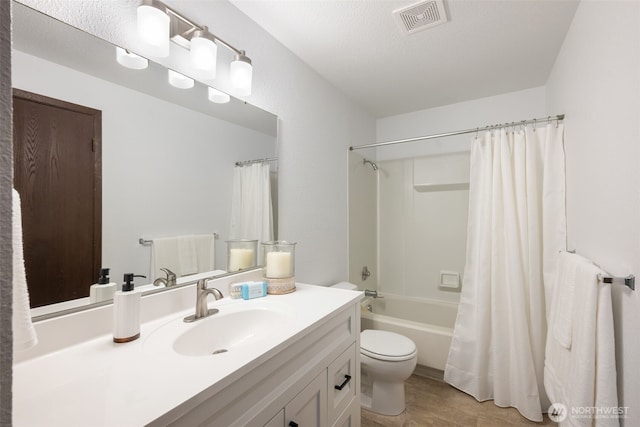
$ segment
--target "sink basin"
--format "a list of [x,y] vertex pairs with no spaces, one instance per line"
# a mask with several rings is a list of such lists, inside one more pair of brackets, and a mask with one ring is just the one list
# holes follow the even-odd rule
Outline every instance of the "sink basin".
[[170,321],[157,329],[145,338],[143,346],[146,351],[156,353],[171,353],[184,356],[208,356],[226,353],[232,353],[241,349],[257,348],[259,346],[267,345],[285,331],[291,323],[291,316],[287,307],[278,304],[248,301],[241,301],[223,305],[215,306],[221,311],[192,323],[185,323],[181,317]]
[[254,344],[269,337],[270,333],[286,324],[286,316],[279,312],[262,308],[238,311],[224,314],[222,312],[200,320],[189,330],[180,335],[174,342],[173,347],[177,353],[189,356],[200,356],[224,353],[243,345]]

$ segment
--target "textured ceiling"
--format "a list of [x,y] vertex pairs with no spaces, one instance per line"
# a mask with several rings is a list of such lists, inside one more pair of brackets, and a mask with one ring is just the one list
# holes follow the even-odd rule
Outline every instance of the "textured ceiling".
[[407,36],[402,34],[392,16],[392,11],[417,2],[413,1],[376,0],[312,0],[302,1],[280,0],[230,0],[233,4],[349,97],[376,117],[384,117],[544,85],[577,7],[577,0],[445,0],[449,21],[445,24]]

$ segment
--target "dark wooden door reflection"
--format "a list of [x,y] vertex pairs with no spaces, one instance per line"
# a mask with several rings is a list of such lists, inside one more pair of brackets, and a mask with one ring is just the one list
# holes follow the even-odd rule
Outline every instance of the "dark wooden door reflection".
[[23,91],[14,89],[14,187],[21,193],[24,249],[27,279],[32,308],[88,296],[90,285],[95,282],[101,261],[101,111]]

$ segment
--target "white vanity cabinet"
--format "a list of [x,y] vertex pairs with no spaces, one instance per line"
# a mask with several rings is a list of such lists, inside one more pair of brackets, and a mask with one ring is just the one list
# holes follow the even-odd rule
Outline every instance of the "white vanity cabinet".
[[279,351],[272,352],[255,366],[249,367],[236,378],[230,379],[230,383],[218,392],[208,395],[206,390],[149,424],[153,426],[212,426],[325,427],[359,426],[360,422],[360,368],[359,341],[360,321],[358,300],[349,304],[307,328]]
[[[187,286],[144,297],[141,302],[141,339],[125,344],[114,344],[112,337],[112,307],[107,305],[35,323],[40,344],[13,360],[13,423],[22,427],[221,426],[283,427],[297,424],[301,427],[347,427],[360,425],[360,302],[362,293],[297,283],[295,292],[285,295],[271,295],[246,301],[227,298],[210,302],[210,308],[219,308],[219,314],[192,324],[183,323],[184,317],[193,313],[194,286]],[[261,280],[261,270],[257,270],[214,280],[209,284],[228,294],[231,281]],[[204,347],[189,355],[177,347],[179,340],[196,332]],[[226,352],[212,354],[207,333],[225,343]]]

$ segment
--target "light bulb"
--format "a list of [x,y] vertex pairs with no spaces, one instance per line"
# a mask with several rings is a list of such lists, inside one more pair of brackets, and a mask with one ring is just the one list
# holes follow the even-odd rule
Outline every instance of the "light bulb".
[[218,103],[226,103],[230,101],[230,95],[229,95],[214,88],[210,87],[208,87],[208,98],[211,102]]
[[194,87],[194,80],[170,69],[168,71],[168,80],[171,85],[177,88],[184,89],[188,89]]
[[252,81],[252,69],[251,60],[244,55],[244,51],[241,51],[241,53],[236,55],[230,66],[230,77],[232,85],[236,90],[237,95],[246,96],[251,95]]
[[163,11],[150,4],[143,4],[137,7],[137,31],[142,43],[146,54],[156,57],[168,57],[170,49],[170,17]]
[[207,37],[207,34],[203,31],[196,31],[190,42],[190,55],[193,66],[200,77],[208,79],[214,79],[216,75],[217,46],[214,41]]
[[125,67],[138,70],[148,68],[148,60],[142,57],[128,51],[120,47],[116,47],[117,56],[116,56],[117,62]]

